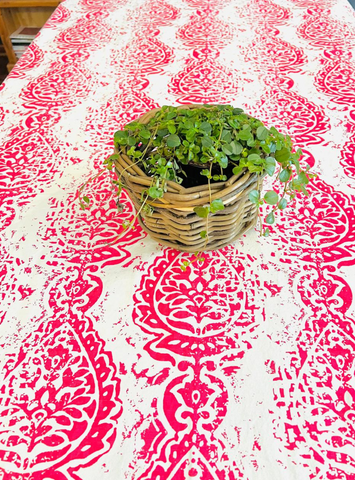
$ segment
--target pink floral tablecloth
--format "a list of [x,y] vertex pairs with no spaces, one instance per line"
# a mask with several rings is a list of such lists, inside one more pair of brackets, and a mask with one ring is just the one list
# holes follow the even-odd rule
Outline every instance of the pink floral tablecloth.
[[[355,479],[355,332],[353,296],[355,279],[355,14],[346,0],[67,0],[60,5],[0,89],[0,479],[9,480],[351,480]],[[109,192],[109,180],[101,177],[87,187],[94,203],[90,211],[81,211],[76,198],[79,186],[98,170],[104,158],[111,153],[113,132],[152,107],[192,103],[230,103],[289,133],[318,177],[310,183],[310,198],[300,198],[295,209],[280,215],[270,238],[260,238],[255,230],[225,249],[204,254],[204,263],[193,262],[184,273],[179,266],[192,256],[159,245],[147,237],[137,223],[135,230],[123,230],[122,223],[133,218],[133,205],[124,193],[125,212],[119,216]]]

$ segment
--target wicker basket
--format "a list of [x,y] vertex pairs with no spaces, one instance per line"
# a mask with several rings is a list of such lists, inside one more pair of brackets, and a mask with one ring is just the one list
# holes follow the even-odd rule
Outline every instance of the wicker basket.
[[[260,190],[262,179],[258,174],[244,171],[236,175],[234,175],[225,182],[211,183],[211,193],[207,185],[185,188],[172,181],[167,181],[167,191],[162,198],[156,199],[150,203],[154,209],[153,215],[139,214],[138,219],[140,224],[145,231],[159,243],[186,252],[193,252],[219,249],[233,242],[257,223],[257,212],[256,205],[250,202],[248,198],[249,192],[254,189]],[[141,208],[141,193],[151,186],[151,177],[147,176],[125,153],[118,153],[118,160],[115,160],[116,174],[121,178],[137,211]],[[222,199],[225,209],[209,215],[208,222],[208,242],[199,233],[206,230],[206,219],[199,217],[194,211],[195,207],[210,203],[210,194],[211,200]],[[136,120],[146,125],[159,109],[153,109]],[[186,105],[177,108],[193,108],[202,107],[201,105]]]

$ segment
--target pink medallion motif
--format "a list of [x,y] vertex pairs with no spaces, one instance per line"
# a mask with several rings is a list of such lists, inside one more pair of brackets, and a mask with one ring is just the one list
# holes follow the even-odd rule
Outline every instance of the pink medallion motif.
[[80,321],[72,316],[42,323],[38,329],[25,340],[18,354],[11,355],[3,369],[3,378],[0,388],[0,470],[3,479],[20,478],[57,478],[56,470],[60,467],[60,478],[66,479],[73,478],[69,473],[93,463],[111,448],[116,435],[115,427],[122,410],[119,394],[119,385],[111,355],[105,352],[103,341],[99,339],[90,322]]
[[308,41],[312,45],[319,48],[336,47],[346,47],[351,48],[355,42],[355,35],[354,30],[345,23],[339,21],[330,17],[330,10],[328,11],[322,8],[315,7],[307,9],[307,14],[305,17],[305,21],[297,28],[297,34],[302,38]]
[[238,16],[244,19],[245,22],[250,23],[254,26],[257,24],[261,24],[282,25],[286,23],[290,19],[292,15],[290,10],[278,4],[273,3],[271,0],[250,0],[246,5],[241,7],[237,7],[238,12]]
[[118,7],[126,4],[127,0],[98,0],[100,1],[94,0],[80,0],[80,6],[90,11],[105,10],[114,10]]
[[216,376],[215,368],[211,365],[197,365],[193,367],[183,363],[179,365],[180,374],[169,382],[165,390],[161,414],[164,414],[170,427],[169,435],[161,424],[151,424],[149,435],[155,435],[150,449],[145,448],[142,454],[150,465],[144,474],[140,476],[138,480],[149,480],[156,478],[163,480],[175,479],[180,480],[190,479],[197,480],[235,480],[243,478],[234,460],[228,458],[223,441],[217,437],[215,432],[222,423],[227,412],[228,394],[225,386],[222,380]]
[[163,26],[172,25],[175,20],[180,17],[180,9],[179,9],[163,0],[148,0],[144,5],[144,15],[139,19],[139,23],[143,26],[147,25],[149,27],[158,27]]
[[[270,90],[262,98],[259,106],[250,109],[269,125],[273,125],[281,131],[289,133],[296,143],[303,145],[319,144],[323,142],[321,135],[330,129],[329,120],[326,116],[323,107],[319,106],[294,92],[286,89],[275,86],[271,86]],[[277,79],[278,84],[281,79]]]
[[107,101],[106,104],[94,110],[91,108],[88,109],[89,116],[86,130],[90,135],[94,144],[98,146],[104,144],[110,145],[112,151],[113,133],[120,129],[125,125],[150,110],[160,106],[156,103],[144,93],[133,88],[129,90],[122,86],[121,94],[116,94],[113,98]]
[[52,180],[53,174],[58,171],[56,159],[60,149],[58,140],[54,137],[45,138],[40,131],[25,130],[20,127],[12,132],[12,136],[8,142],[4,144],[2,154],[0,161],[0,194],[7,196],[11,191],[11,195],[22,195],[25,197],[39,191],[42,191]]
[[302,67],[307,61],[306,57],[303,50],[277,37],[265,35],[266,36],[259,36],[245,49],[245,59],[254,63],[259,71],[268,70],[274,72],[277,70],[283,73],[297,73],[302,71]]
[[87,19],[80,19],[72,26],[60,33],[56,39],[57,47],[64,52],[64,59],[66,59],[68,53],[73,52],[77,53],[80,58],[85,58],[93,51],[103,47],[105,42],[109,42],[114,33],[113,28],[103,21],[98,19],[94,22]]
[[182,104],[197,103],[225,103],[232,102],[235,97],[238,90],[238,80],[235,72],[226,67],[216,59],[217,54],[211,55],[211,51],[204,48],[201,52],[195,51],[192,58],[186,61],[186,67],[180,72],[172,78],[168,88],[170,93],[176,96],[178,102]]
[[295,284],[304,304],[312,309],[315,318],[320,318],[322,315],[324,319],[324,327],[330,316],[334,317],[345,315],[351,306],[353,298],[352,291],[350,287],[343,278],[338,275],[336,268],[330,265],[322,269],[311,264],[304,267],[306,274],[303,273],[295,278]]
[[344,147],[341,152],[341,158],[340,163],[344,169],[344,173],[351,179],[355,180],[355,135],[353,135],[348,142],[345,143]]
[[168,46],[164,44],[157,38],[159,30],[145,29],[142,33],[137,34],[132,42],[127,47],[122,59],[122,66],[124,70],[130,73],[139,73],[139,75],[161,73],[166,65],[172,62],[173,56],[173,50]]
[[[306,348],[302,355],[306,357],[300,362],[294,358],[290,370],[282,373],[282,377],[276,380],[284,382],[279,391],[275,382],[276,404],[282,409],[286,408],[285,416],[287,422],[276,429],[276,434],[284,443],[287,449],[292,451],[292,459],[297,453],[307,470],[307,478],[315,478],[316,473],[327,472],[323,478],[330,479],[342,479],[351,480],[355,473],[355,432],[353,426],[355,415],[355,391],[352,380],[355,363],[355,344],[353,332],[349,327],[349,322],[341,322],[337,325],[328,319],[327,324],[311,346],[308,341]],[[286,404],[283,393],[287,382],[289,397]]]
[[202,9],[212,10],[218,8],[220,8],[227,5],[232,0],[204,0],[202,4],[201,5],[201,0],[183,0],[186,4],[193,8]]
[[309,187],[311,193],[310,197],[301,197],[297,200],[300,204],[297,213],[288,213],[287,218],[281,218],[276,227],[278,240],[287,243],[290,251],[304,261],[318,261],[339,266],[352,265],[355,261],[354,257],[355,251],[355,207],[348,197],[320,180],[314,180]]
[[9,75],[9,78],[25,78],[33,68],[37,67],[41,63],[43,59],[43,51],[38,47],[36,43],[32,43],[26,50],[26,51],[21,57],[16,64],[16,66]]
[[65,272],[61,275],[57,275],[53,281],[49,281],[46,289],[45,301],[52,310],[55,315],[64,314],[71,312],[78,315],[85,313],[100,299],[103,289],[103,284],[102,280],[99,276],[95,275],[88,269],[84,269],[80,266],[74,265],[66,268]]
[[57,25],[65,22],[69,19],[71,14],[69,10],[62,4],[59,4],[58,6],[50,18],[45,24],[43,28],[56,28]]
[[158,257],[148,274],[143,277],[141,286],[135,297],[134,321],[146,332],[153,334],[155,339],[146,346],[150,355],[159,359],[169,359],[175,365],[175,358],[198,358],[223,352],[227,348],[230,352],[234,349],[240,354],[246,347],[243,341],[247,332],[252,332],[260,322],[261,318],[256,321],[255,315],[261,316],[261,307],[255,306],[256,288],[256,279],[247,278],[242,262],[237,259],[231,265],[222,253],[205,253],[203,266],[195,263],[184,272],[179,268],[183,259],[175,250],[165,250],[163,257]]
[[338,104],[348,105],[351,108],[355,109],[355,63],[346,58],[349,55],[344,55],[340,49],[327,52],[327,61],[324,68],[318,72],[314,82],[317,89],[331,98],[332,101]]
[[335,2],[335,0],[324,0],[318,1],[320,0],[291,0],[291,1],[296,7],[307,8],[320,6],[323,8],[330,8]]
[[125,229],[121,223],[133,221],[134,215],[134,208],[127,194],[123,191],[120,201],[124,210],[118,214],[114,198],[110,193],[110,184],[107,178],[100,177],[88,184],[85,193],[91,200],[91,210],[81,210],[76,196],[71,195],[64,200],[52,199],[51,206],[45,225],[39,232],[39,236],[51,245],[52,252],[58,260],[63,259],[78,264],[92,264],[104,266],[120,264],[129,265],[133,259],[128,247],[138,242],[144,238],[145,234],[136,222],[134,229]]
[[79,104],[82,100],[88,96],[94,86],[94,84],[91,73],[81,65],[69,64],[62,65],[55,62],[46,73],[38,77],[29,83],[22,91],[20,96],[23,101],[23,105],[27,108],[36,110],[40,108],[47,110],[55,109],[59,109],[63,112]]
[[[193,263],[183,272],[180,267],[182,260],[189,257],[170,249],[165,250],[164,255],[157,259],[143,278],[139,289],[134,298],[133,320],[145,332],[156,337],[144,347],[154,359],[170,362],[179,369],[165,388],[163,403],[158,412],[160,419],[163,414],[170,426],[169,432],[160,422],[153,421],[147,432],[145,447],[141,454],[149,463],[149,467],[139,480],[147,480],[152,478],[171,479],[187,479],[235,480],[241,477],[236,463],[226,455],[224,441],[215,433],[227,414],[228,394],[222,377],[233,374],[246,350],[252,347],[250,342],[258,335],[254,332],[263,317],[262,297],[259,290],[260,286],[255,273],[250,277],[242,263],[254,261],[227,248],[219,252],[205,252],[204,264]],[[229,260],[234,255],[234,262]]]
[[[196,14],[191,17],[189,22],[178,30],[177,36],[187,47],[198,49],[204,48],[217,50],[229,44],[233,38],[234,28],[229,24],[218,19],[217,14],[218,12],[206,9],[202,11],[197,11]],[[221,31],[223,31],[223,36],[221,35]]]

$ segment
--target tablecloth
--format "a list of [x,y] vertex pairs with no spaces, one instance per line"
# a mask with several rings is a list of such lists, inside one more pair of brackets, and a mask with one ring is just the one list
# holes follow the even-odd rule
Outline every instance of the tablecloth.
[[[0,246],[1,252],[0,275],[0,478],[6,480],[139,480],[350,480],[355,478],[355,333],[354,328],[355,228],[355,14],[346,0],[66,0],[60,5],[1,87],[0,98]],[[204,263],[194,261],[194,256],[155,244],[138,226],[124,231],[123,222],[134,217],[133,205],[123,192],[124,212],[118,216],[108,177],[101,176],[87,186],[93,208],[81,211],[76,197],[81,184],[100,170],[103,159],[112,152],[114,131],[155,106],[194,103],[230,103],[289,134],[317,176],[309,185],[310,197],[300,197],[294,207],[280,213],[269,238],[260,238],[254,229],[233,245],[203,254]],[[193,261],[185,272],[180,269],[183,260]]]

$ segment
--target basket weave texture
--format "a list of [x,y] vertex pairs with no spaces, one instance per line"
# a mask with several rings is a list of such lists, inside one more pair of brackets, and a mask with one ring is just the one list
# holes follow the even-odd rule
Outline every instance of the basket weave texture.
[[[147,215],[143,211],[137,216],[141,226],[151,237],[161,244],[172,247],[178,250],[192,253],[198,251],[217,250],[233,242],[256,224],[257,218],[257,210],[256,205],[250,202],[248,196],[253,189],[260,190],[262,181],[259,174],[243,171],[224,182],[211,183],[209,190],[208,185],[186,188],[172,181],[167,181],[167,191],[162,198],[152,200],[149,204],[154,208],[153,214]],[[141,209],[141,200],[142,192],[148,189],[152,183],[152,178],[146,175],[125,152],[125,147],[121,147],[122,152],[115,151],[119,158],[115,160],[116,174],[122,181],[137,211]],[[208,239],[201,238],[200,232],[206,231],[207,219],[199,217],[194,211],[194,207],[206,205],[215,199],[221,199],[226,208],[208,216]],[[136,120],[145,125],[160,109],[155,109],[148,112]],[[177,108],[204,108],[200,105],[185,105]]]

